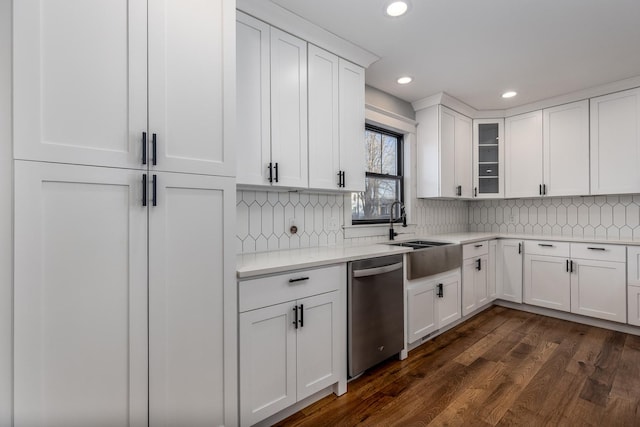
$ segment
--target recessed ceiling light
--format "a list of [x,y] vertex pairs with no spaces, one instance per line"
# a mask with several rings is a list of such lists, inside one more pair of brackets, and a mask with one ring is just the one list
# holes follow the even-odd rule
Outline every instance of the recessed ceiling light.
[[508,91],[502,94],[502,98],[511,98],[517,95],[517,92],[513,91]]
[[402,85],[410,83],[412,81],[412,77],[406,76],[404,76],[397,79],[397,83]]
[[408,9],[408,5],[406,2],[402,1],[394,1],[387,6],[386,11],[387,14],[392,17],[397,17],[403,15]]

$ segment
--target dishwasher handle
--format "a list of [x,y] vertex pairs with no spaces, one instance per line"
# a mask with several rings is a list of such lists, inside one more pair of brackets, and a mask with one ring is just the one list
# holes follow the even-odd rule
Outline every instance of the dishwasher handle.
[[402,269],[404,263],[402,262],[397,263],[385,266],[373,268],[358,270],[353,270],[353,277],[364,277],[382,274]]

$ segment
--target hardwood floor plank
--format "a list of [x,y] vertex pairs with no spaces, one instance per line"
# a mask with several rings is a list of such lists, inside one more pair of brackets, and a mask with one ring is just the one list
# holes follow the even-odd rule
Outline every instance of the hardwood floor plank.
[[347,393],[341,397],[329,396],[293,415],[277,425],[285,427],[330,426],[512,426],[640,426],[640,337],[499,307],[492,307],[479,315],[413,350],[405,361],[389,360],[349,383]]

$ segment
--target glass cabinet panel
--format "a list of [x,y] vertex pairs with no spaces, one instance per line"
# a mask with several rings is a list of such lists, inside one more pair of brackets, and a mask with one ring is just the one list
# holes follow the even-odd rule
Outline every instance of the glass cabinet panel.
[[504,160],[504,142],[502,138],[504,119],[479,119],[474,121],[474,189],[473,194],[474,198],[502,198],[504,185],[501,171]]

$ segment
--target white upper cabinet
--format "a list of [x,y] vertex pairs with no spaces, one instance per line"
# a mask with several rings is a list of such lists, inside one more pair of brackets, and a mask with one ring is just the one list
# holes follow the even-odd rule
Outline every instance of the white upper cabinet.
[[151,2],[136,0],[125,2],[86,1],[80,2],[25,0],[14,4],[14,150],[16,158],[67,163],[145,169],[142,152],[148,149],[147,160],[158,169],[220,175],[233,175],[235,167],[231,149],[233,140],[230,129],[235,117],[224,109],[234,103],[234,4],[228,0],[205,2],[185,7],[179,1]]
[[542,110],[505,118],[505,197],[509,198],[518,197],[529,197],[542,195],[543,173],[543,158],[542,143],[543,139],[542,124]]
[[590,143],[591,175],[591,194],[605,194],[636,193],[640,192],[640,125],[640,88],[639,88],[590,99],[590,129],[591,139]]
[[147,129],[147,2],[142,0],[126,2],[102,1],[88,1],[78,2],[25,0],[13,2],[14,47],[13,76],[14,154],[16,159],[22,159],[142,169],[142,135]]
[[[357,192],[365,190],[365,153],[364,140],[365,118],[365,70],[361,67],[343,59],[339,59],[339,89],[340,135],[340,167],[342,174],[342,190]],[[310,162],[315,162],[314,158],[310,156]]]
[[544,176],[543,185],[545,186],[543,195],[552,196],[585,195],[589,194],[589,105],[587,100],[584,100],[543,110],[543,147],[544,159],[543,166]]
[[431,198],[439,197],[446,198],[472,198],[472,120],[442,105],[436,105],[416,112],[416,119],[419,123],[417,130],[417,193],[418,197]]
[[235,25],[235,1],[221,0],[190,2],[186,5],[182,0],[148,1],[149,115],[149,128],[151,148],[150,159],[154,170],[230,176],[235,175],[234,136],[231,132],[235,122],[234,108],[235,96],[235,40],[233,36]]
[[504,119],[478,119],[473,121],[473,197],[476,198],[500,198],[504,196]]
[[308,183],[307,124],[307,43],[302,40],[271,27],[271,160],[273,164],[272,177],[275,184],[290,187],[307,187]]
[[271,160],[270,87],[270,25],[242,13],[238,11],[236,29],[237,51],[236,55],[237,63],[236,71],[237,85],[236,107],[239,126],[237,126],[237,182],[242,184],[255,185],[261,185],[268,184],[268,172],[267,168]]

